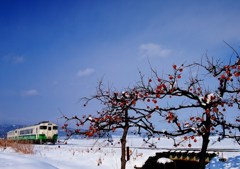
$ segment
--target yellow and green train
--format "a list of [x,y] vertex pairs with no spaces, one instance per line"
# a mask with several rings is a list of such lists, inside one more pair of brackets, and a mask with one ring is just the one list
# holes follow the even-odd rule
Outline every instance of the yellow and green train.
[[43,144],[44,143],[50,142],[54,144],[55,144],[58,138],[58,126],[55,124],[49,121],[44,121],[35,125],[21,128],[10,131],[7,134],[7,139],[21,141],[27,141],[35,143]]

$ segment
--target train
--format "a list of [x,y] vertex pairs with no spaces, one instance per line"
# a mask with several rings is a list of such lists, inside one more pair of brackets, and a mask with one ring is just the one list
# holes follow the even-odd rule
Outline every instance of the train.
[[20,141],[26,141],[34,143],[42,144],[47,143],[51,143],[55,144],[57,142],[58,136],[58,125],[52,122],[48,121],[42,121],[35,125],[30,126],[16,129],[14,130],[9,131],[7,134],[7,139],[11,140]]

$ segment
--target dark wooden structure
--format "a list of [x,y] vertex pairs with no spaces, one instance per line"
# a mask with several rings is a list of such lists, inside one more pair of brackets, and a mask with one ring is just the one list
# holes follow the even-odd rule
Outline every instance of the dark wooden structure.
[[[156,156],[152,157],[149,157],[148,159],[142,167],[141,169],[196,169],[198,168],[199,156],[200,151],[186,150],[171,150],[169,151],[165,151],[157,153],[156,152]],[[165,165],[164,165],[157,163],[157,160],[163,157],[168,158],[172,160],[173,160],[174,164],[175,165],[166,163]],[[217,155],[215,152],[207,152],[206,163],[206,164],[209,163],[210,160]]]

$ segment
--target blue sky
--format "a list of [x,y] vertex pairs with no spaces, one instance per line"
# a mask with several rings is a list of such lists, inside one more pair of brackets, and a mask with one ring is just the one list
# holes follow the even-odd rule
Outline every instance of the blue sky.
[[139,79],[138,68],[146,74],[150,74],[149,63],[160,72],[166,73],[173,63],[188,63],[192,61],[199,61],[206,52],[211,56],[218,58],[227,59],[231,56],[231,51],[222,41],[226,41],[239,51],[240,39],[240,2],[236,0],[189,1],[133,0],[70,0],[0,0],[0,123],[36,123],[42,120],[51,120],[56,122],[62,113],[69,115],[73,114],[86,113],[77,99],[94,94],[99,79],[104,78],[104,83],[120,90],[134,84]]

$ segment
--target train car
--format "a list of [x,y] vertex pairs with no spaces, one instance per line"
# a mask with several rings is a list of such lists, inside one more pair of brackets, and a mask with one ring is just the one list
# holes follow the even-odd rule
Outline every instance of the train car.
[[58,138],[58,126],[55,124],[49,121],[43,121],[35,125],[21,128],[10,131],[7,134],[7,139],[20,141],[24,140],[25,141],[30,141],[30,142],[43,144],[44,143],[50,142],[54,144],[55,144]]

